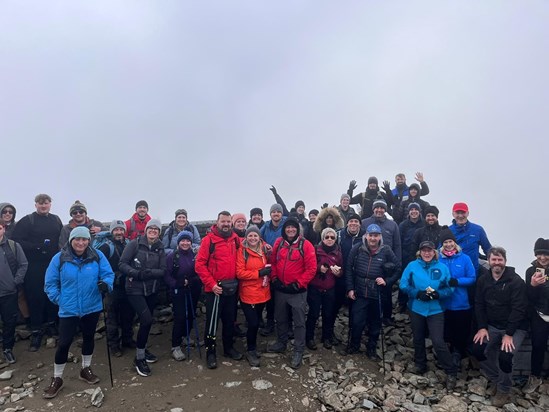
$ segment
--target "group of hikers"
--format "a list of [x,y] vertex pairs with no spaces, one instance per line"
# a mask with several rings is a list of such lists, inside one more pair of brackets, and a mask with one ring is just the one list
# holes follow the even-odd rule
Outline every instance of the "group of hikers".
[[[482,371],[489,380],[493,406],[502,406],[511,400],[513,358],[529,330],[532,341],[531,375],[522,392],[531,393],[542,384],[542,367],[549,334],[549,239],[538,238],[534,245],[535,259],[522,279],[506,262],[506,250],[492,245],[482,227],[469,221],[469,205],[458,201],[452,208],[453,219],[449,227],[438,224],[439,209],[422,199],[430,190],[421,173],[416,174],[417,183],[407,185],[404,173],[395,176],[395,189],[385,180],[381,190],[376,177],[370,177],[365,191],[355,195],[356,181],[351,181],[338,206],[324,205],[305,214],[305,203],[299,199],[289,211],[275,187],[271,187],[276,202],[270,208],[267,222],[260,207],[251,208],[250,214],[221,212],[202,240],[197,227],[189,222],[186,209],[176,209],[174,219],[165,229],[159,220],[151,218],[147,201],[138,201],[129,220],[113,220],[108,227],[88,217],[85,205],[77,200],[70,208],[70,221],[64,226],[59,217],[50,212],[52,198],[44,193],[35,196],[36,211],[15,222],[16,208],[10,203],[0,203],[0,313],[3,324],[3,353],[6,361],[14,364],[14,333],[19,315],[32,331],[29,350],[39,351],[45,334],[58,337],[52,380],[43,397],[54,398],[63,386],[63,374],[70,346],[78,330],[82,335],[82,367],[79,378],[93,385],[100,381],[91,368],[95,330],[105,303],[108,346],[112,355],[120,357],[125,349],[135,350],[134,366],[139,376],[149,376],[157,357],[146,348],[159,292],[167,288],[173,310],[171,356],[179,362],[187,358],[192,330],[199,345],[196,311],[200,299],[204,299],[206,310],[204,338],[206,364],[211,370],[217,367],[217,325],[220,318],[223,356],[236,360],[246,359],[252,367],[259,367],[261,355],[257,348],[257,335],[270,336],[276,332],[276,341],[267,347],[268,352],[285,353],[292,338],[291,368],[300,368],[305,349],[317,350],[316,330],[319,317],[323,317],[319,341],[327,350],[341,344],[341,355],[360,353],[363,334],[367,328],[366,357],[378,361],[378,342],[383,326],[394,326],[394,310],[410,314],[414,351],[413,373],[422,374],[428,371],[425,338],[430,337],[440,367],[446,372],[446,388],[454,390],[462,359],[472,354],[479,360]],[[335,319],[343,306],[348,306],[349,332],[346,342],[334,334]],[[235,336],[246,337],[246,349],[243,355],[233,345]],[[247,331],[236,321],[239,307],[245,316]],[[398,308],[393,308],[392,291],[398,286]],[[137,316],[139,327],[135,337],[133,326]]]

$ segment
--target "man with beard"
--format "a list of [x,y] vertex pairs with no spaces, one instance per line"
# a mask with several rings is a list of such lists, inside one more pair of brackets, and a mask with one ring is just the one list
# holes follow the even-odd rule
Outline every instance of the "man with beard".
[[425,241],[431,241],[437,249],[441,246],[440,237],[441,227],[438,221],[439,210],[436,206],[430,205],[423,211],[425,218],[425,225],[415,231],[413,236],[411,253],[415,256],[419,249],[420,244]]
[[90,245],[93,241],[93,238],[96,233],[106,230],[101,223],[87,217],[87,209],[84,204],[77,199],[70,208],[71,221],[62,228],[59,239],[59,245],[61,248],[65,246],[69,238],[70,233],[75,227],[82,226],[88,228],[91,236]]
[[13,239],[21,245],[29,263],[24,282],[25,295],[30,305],[30,325],[32,332],[29,351],[36,351],[40,348],[44,332],[43,324],[46,320],[48,334],[53,335],[57,334],[56,320],[58,311],[57,306],[50,302],[44,290],[45,273],[50,261],[59,249],[59,237],[63,225],[59,217],[50,213],[52,198],[46,194],[40,194],[35,197],[36,212],[25,216],[18,222],[13,233]]
[[378,179],[374,176],[368,178],[367,190],[353,197],[353,192],[357,185],[355,180],[351,180],[347,193],[351,198],[349,204],[359,204],[361,208],[361,215],[363,219],[370,217],[373,213],[373,204],[378,199],[383,199],[387,207],[387,203],[391,203],[392,199],[391,191],[387,194],[380,191],[378,184]]
[[340,200],[340,204],[337,208],[345,224],[347,224],[348,219],[351,214],[356,214],[354,208],[350,207],[350,197],[347,193],[343,193],[345,194],[342,194]]
[[[395,178],[396,187],[391,190],[389,181],[383,181],[383,189],[388,193],[390,192],[393,200],[392,205],[392,209],[390,214],[394,216],[394,212],[399,209],[402,201],[406,200],[409,196],[409,188],[406,183],[406,177],[404,173],[398,173]],[[423,173],[417,171],[415,178],[419,183],[421,187],[419,195],[421,196],[425,196],[429,194],[429,188],[427,184],[424,180]]]
[[281,205],[276,203],[271,206],[270,210],[270,214],[271,220],[265,223],[265,225],[260,229],[261,234],[261,238],[267,243],[272,246],[273,246],[276,240],[281,236],[282,226],[287,218],[283,214],[283,209]]
[[218,313],[223,324],[222,337],[224,356],[236,360],[242,359],[243,355],[233,348],[235,314],[235,308],[237,296],[236,290],[229,291],[229,284],[236,283],[236,255],[240,245],[240,241],[237,235],[232,230],[231,214],[227,211],[221,211],[218,215],[217,220],[203,240],[195,262],[195,271],[201,278],[206,296],[206,317],[205,340],[207,355],[207,368],[212,369],[217,368],[216,345],[215,336],[209,336],[210,324],[212,320],[212,314],[214,307],[214,301],[218,298]]
[[267,348],[269,352],[278,353],[285,353],[289,337],[289,328],[288,313],[291,309],[294,328],[294,351],[290,366],[295,369],[301,366],[305,343],[305,312],[307,304],[307,288],[309,283],[315,276],[317,267],[316,262],[316,256],[314,246],[300,235],[300,223],[294,219],[289,219],[284,222],[282,229],[282,236],[275,243],[271,257],[271,274],[273,287],[275,291],[275,312],[277,335],[277,342]]
[[506,266],[506,250],[500,247],[492,247],[488,252],[489,273],[478,278],[475,299],[475,310],[478,326],[478,330],[473,339],[474,343],[474,354],[481,362],[481,368],[496,392],[495,396],[492,400],[492,406],[500,407],[512,401],[511,397],[513,360],[514,355],[520,347],[526,335],[528,326],[526,313],[527,309],[527,296],[526,285],[520,276],[515,272],[514,268]]
[[126,227],[127,239],[132,240],[144,234],[147,223],[152,219],[148,214],[149,209],[148,204],[145,200],[141,200],[136,203],[135,212],[130,219],[125,222]]

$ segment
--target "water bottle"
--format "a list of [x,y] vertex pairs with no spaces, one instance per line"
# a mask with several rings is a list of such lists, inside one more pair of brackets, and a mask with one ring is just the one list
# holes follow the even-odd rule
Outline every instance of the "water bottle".
[[[264,276],[262,280],[262,287],[267,287],[269,284],[269,276]],[[265,268],[270,267],[271,267],[271,264],[267,264],[266,263]]]

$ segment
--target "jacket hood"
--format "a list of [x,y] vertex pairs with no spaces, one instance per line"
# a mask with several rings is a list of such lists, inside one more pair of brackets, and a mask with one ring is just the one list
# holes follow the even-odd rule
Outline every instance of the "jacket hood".
[[336,231],[343,228],[345,225],[343,220],[337,208],[335,207],[328,207],[321,210],[318,215],[313,225],[313,230],[318,233],[321,233],[322,230],[327,227],[325,222],[328,215],[332,216],[334,220],[334,228]]
[[11,203],[5,202],[4,203],[0,203],[0,216],[3,210],[3,209],[9,206],[9,207],[13,208],[14,211],[13,220],[11,223],[15,222],[16,214],[17,213],[16,209]]

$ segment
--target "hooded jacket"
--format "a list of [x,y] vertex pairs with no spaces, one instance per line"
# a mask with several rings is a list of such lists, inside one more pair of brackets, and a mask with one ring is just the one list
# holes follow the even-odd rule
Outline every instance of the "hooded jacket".
[[409,262],[414,261],[416,257],[413,242],[413,237],[416,231],[424,227],[425,223],[420,215],[419,219],[415,222],[412,221],[409,216],[404,221],[399,224],[399,231],[401,240],[402,258],[402,266],[405,267]]
[[44,290],[51,302],[59,306],[59,317],[81,317],[91,313],[99,312],[103,309],[101,293],[98,288],[98,282],[102,281],[108,285],[109,291],[113,289],[114,274],[106,257],[98,250],[88,247],[82,257],[75,256],[71,246],[67,245],[53,257],[46,271]]
[[[166,268],[166,257],[162,242],[158,239],[150,246],[145,235],[139,237],[129,242],[125,248],[120,258],[119,267],[120,271],[126,275],[125,287],[127,295],[133,295],[148,296],[157,292],[158,286],[158,282],[163,278]],[[139,273],[149,269],[144,275]]]
[[[239,294],[240,300],[244,303],[253,305],[267,302],[271,297],[270,288],[268,283],[263,287],[264,278],[259,276],[259,270],[263,269],[269,261],[269,257],[265,247],[266,243],[261,240],[259,246],[260,253],[249,247],[246,240],[243,240],[241,249],[237,252],[236,271],[236,275],[239,280]],[[267,276],[267,282],[269,281]]]
[[317,234],[321,233],[323,229],[327,228],[326,219],[330,214],[333,218],[334,222],[333,229],[337,231],[343,228],[345,224],[337,208],[333,207],[326,207],[320,211],[313,225],[313,229]]
[[418,251],[420,244],[424,241],[432,241],[436,248],[438,248],[441,246],[440,235],[442,228],[437,221],[435,224],[431,225],[426,224],[421,228],[417,229],[414,233],[412,243],[412,247],[411,251],[415,256]]
[[491,245],[484,230],[481,226],[468,221],[463,225],[458,225],[453,218],[453,223],[448,227],[456,237],[456,243],[458,243],[462,249],[463,253],[467,254],[471,259],[476,271],[478,271],[479,263],[479,248],[480,246],[486,255],[491,247]]
[[476,281],[476,272],[469,257],[461,251],[461,248],[457,244],[457,253],[452,256],[446,256],[443,252],[443,248],[439,249],[440,262],[444,264],[448,267],[451,277],[456,279],[458,283],[453,292],[444,302],[446,309],[455,311],[462,310],[467,310],[471,308],[471,303],[469,300],[469,296],[468,289],[474,285]]
[[179,233],[183,230],[189,231],[193,234],[192,245],[192,250],[197,251],[200,246],[201,240],[200,235],[196,226],[191,224],[187,222],[186,226],[182,230],[178,229],[175,223],[174,219],[168,226],[162,238],[162,242],[164,246],[166,255],[174,251],[178,248],[177,241],[177,237]]
[[236,278],[236,258],[238,249],[241,247],[239,238],[232,230],[228,237],[220,236],[217,225],[213,225],[210,232],[204,238],[196,258],[195,265],[195,269],[201,280],[204,285],[205,292],[212,292],[213,287],[221,280],[228,280]]
[[424,212],[430,204],[422,199],[421,198],[423,186],[420,187],[420,185],[416,183],[410,185],[410,187],[414,186],[417,191],[417,195],[414,197],[410,197],[409,192],[405,199],[402,199],[397,206],[393,204],[392,215],[394,219],[397,223],[400,223],[406,219],[408,210],[408,206],[412,203],[417,203],[421,208],[421,216],[424,216]]
[[166,269],[164,277],[164,281],[171,291],[173,293],[177,289],[185,287],[185,281],[188,282],[187,286],[192,286],[198,284],[201,286],[201,281],[195,270],[195,254],[191,247],[187,250],[178,249],[168,253],[166,260]]
[[[71,219],[68,224],[64,225],[61,230],[59,238],[59,245],[62,249],[67,243],[71,232],[76,226],[81,226],[85,227],[89,229],[93,227],[100,227],[102,232],[108,230],[102,223],[93,219],[86,217],[85,223],[81,225],[77,225],[74,221],[74,219]],[[90,244],[93,243],[94,236],[91,234]]]
[[[446,265],[445,265],[435,258],[430,262],[426,262],[419,258],[408,264],[403,273],[400,283],[400,289],[409,296],[408,306],[411,311],[425,317],[438,314],[444,312],[445,308],[443,303],[453,292],[453,288],[449,287],[450,273]],[[418,292],[425,291],[429,286],[439,293],[439,299],[435,299],[427,301],[418,300],[417,296]]]
[[402,262],[402,258],[401,241],[399,229],[397,224],[395,221],[388,219],[385,214],[380,218],[373,215],[366,219],[362,220],[362,228],[365,232],[369,225],[374,223],[380,226],[382,230],[382,236],[384,244],[390,247],[397,257],[400,263]]
[[[22,285],[24,281],[25,275],[28,267],[28,263],[22,248],[17,242],[11,241],[4,235],[2,240],[0,242],[0,297],[17,293],[17,286]],[[10,259],[13,259],[16,267],[17,268],[14,274],[10,265]],[[7,242],[12,242],[15,249],[15,254],[11,249],[11,245]]]
[[381,198],[386,202],[389,209],[392,201],[392,196],[390,197],[388,196],[377,187],[376,189],[371,189],[367,188],[365,191],[353,197],[353,190],[349,189],[346,193],[351,197],[350,204],[359,204],[361,207],[361,217],[364,219],[372,216],[373,212],[372,208],[373,204],[376,199]]
[[517,329],[527,330],[528,328],[526,312],[528,303],[527,298],[526,285],[522,278],[516,273],[513,267],[507,266],[499,280],[496,282],[491,274],[491,271],[479,277],[477,281],[475,301],[475,312],[479,329],[486,328],[490,325],[505,332],[508,336],[512,336]]
[[[392,210],[392,216],[397,211],[403,201],[407,200],[409,196],[409,187],[404,183],[399,185],[392,189],[391,193],[393,201]],[[421,189],[419,192],[419,196],[427,196],[430,192],[429,187],[425,181],[419,183]]]
[[[391,287],[395,283],[399,276],[401,271],[401,263],[391,249],[381,241],[377,250],[373,251],[367,246],[365,237],[363,235],[362,243],[354,246],[349,255],[345,269],[346,292],[354,290],[356,296],[365,298],[378,299],[381,291],[381,287]],[[386,263],[391,263],[395,265],[394,270],[390,273],[386,273],[383,268]],[[375,280],[379,277],[383,278],[388,286],[378,286]]]
[[134,240],[139,236],[145,235],[146,224],[152,219],[148,213],[142,221],[136,211],[129,220],[125,221],[127,238],[130,240]]
[[[313,287],[316,289],[323,291],[331,289],[335,286],[336,281],[336,277],[329,268],[326,273],[322,273],[320,270],[323,264],[330,266],[336,265],[343,268],[342,255],[339,245],[335,244],[335,248],[328,253],[323,247],[321,242],[316,247],[316,255],[317,263],[316,274],[309,284],[309,287]],[[344,276],[344,273],[340,271],[340,276]]]
[[14,229],[16,225],[16,209],[11,203],[5,202],[4,203],[0,203],[0,218],[2,215],[2,211],[7,207],[11,207],[14,211],[13,218],[11,222],[5,227],[5,232],[4,236],[10,239],[12,238],[12,234]]

